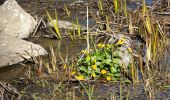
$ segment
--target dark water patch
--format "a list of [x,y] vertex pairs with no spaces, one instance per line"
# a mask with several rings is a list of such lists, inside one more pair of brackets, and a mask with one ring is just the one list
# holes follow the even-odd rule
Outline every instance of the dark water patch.
[[0,71],[0,80],[3,81],[7,82],[11,82],[16,79],[24,77],[25,75],[26,70],[28,66],[23,66],[25,65],[16,64],[18,65],[9,66],[5,68],[1,68]]

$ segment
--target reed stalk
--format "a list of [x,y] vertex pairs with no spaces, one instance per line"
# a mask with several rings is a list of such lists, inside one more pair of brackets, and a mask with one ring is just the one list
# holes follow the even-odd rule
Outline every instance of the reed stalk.
[[147,11],[146,3],[145,0],[143,0],[142,3],[142,18],[144,18]]
[[124,0],[123,3],[124,14],[127,19],[128,14],[127,13],[127,4],[126,0]]
[[51,16],[49,12],[48,11],[47,9],[46,11],[48,18],[52,24],[55,30],[55,36],[59,39],[61,39],[61,33],[59,29],[58,18],[57,11],[55,9],[55,16],[56,20],[55,18],[56,22],[55,23]]
[[98,2],[98,6],[99,10],[103,16],[103,0],[99,0]]
[[88,8],[88,4],[87,6],[87,35],[86,39],[87,43],[87,52],[89,53],[90,52],[90,48],[89,37],[89,22],[88,15],[89,17],[88,12],[89,14]]
[[82,36],[81,35],[80,32],[81,34],[81,29],[78,18],[76,15],[76,21],[77,29],[78,37]]
[[113,0],[114,6],[115,15],[119,14],[118,13],[118,0]]
[[71,12],[69,11],[67,6],[65,5],[67,4],[64,4],[64,8],[68,17],[70,17]]

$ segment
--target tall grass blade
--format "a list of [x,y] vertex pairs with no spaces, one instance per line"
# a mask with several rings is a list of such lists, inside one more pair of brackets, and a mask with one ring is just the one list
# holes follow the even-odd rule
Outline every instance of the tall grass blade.
[[76,18],[77,30],[78,35],[80,38],[81,34],[80,35],[81,32],[81,28],[79,22],[77,15]]
[[71,12],[69,11],[67,6],[66,5],[65,3],[64,6],[67,16],[70,17]]
[[142,3],[142,17],[144,18],[147,11],[146,3],[145,0],[143,0]]
[[134,31],[132,23],[132,19],[131,15],[129,15],[130,19],[129,17],[129,33],[132,34],[134,33]]
[[146,16],[146,19],[144,20],[144,24],[146,31],[145,30],[146,35],[145,33],[146,48],[146,63],[148,70],[150,69],[149,66],[149,61],[151,61],[151,52],[152,54],[151,50],[151,46],[152,48],[151,44],[152,46],[151,37],[153,33],[152,34],[153,31],[152,30],[151,21],[148,13]]
[[69,29],[68,32],[72,41],[73,39],[74,41],[72,33],[71,33]]
[[58,19],[58,15],[56,9],[55,11],[56,23],[56,28],[55,29],[57,33],[57,34],[59,37],[60,40],[61,38],[61,33],[59,29]]
[[152,33],[151,21],[149,16],[148,13],[146,17],[145,24],[146,28],[149,34],[153,34]]
[[116,16],[118,13],[118,0],[113,0],[114,5],[114,9]]
[[98,6],[99,10],[103,16],[103,0],[99,0],[98,2]]
[[134,61],[132,61],[131,64],[131,74],[133,83],[135,83],[135,79],[134,66]]
[[92,98],[94,90],[94,84],[91,88],[90,86],[90,84],[88,88],[86,88],[84,84],[80,81],[78,80],[80,84],[85,90],[88,96],[88,100],[92,100]]
[[155,63],[156,55],[156,50],[158,47],[157,43],[158,45],[158,32],[159,30],[157,25],[156,27],[156,31],[153,37],[153,48],[152,46],[153,54],[153,60]]
[[127,19],[127,14],[128,16],[127,11],[127,4],[126,0],[124,0],[123,4],[124,14]]
[[90,48],[89,37],[89,20],[88,17],[89,17],[88,13],[89,15],[88,6],[87,4],[87,13],[86,11],[87,15],[87,35],[86,39],[87,43],[87,52],[89,53],[90,52]]
[[46,11],[48,18],[52,24],[56,32],[55,31],[55,36],[59,39],[61,39],[61,34],[59,28],[58,22],[58,18],[56,10],[55,11],[56,22],[54,22],[51,16],[48,11],[47,9]]

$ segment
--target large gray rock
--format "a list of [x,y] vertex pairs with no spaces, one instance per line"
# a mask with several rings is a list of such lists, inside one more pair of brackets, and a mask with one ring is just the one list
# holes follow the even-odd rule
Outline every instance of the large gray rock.
[[133,59],[131,52],[129,50],[131,47],[132,41],[129,37],[122,34],[114,34],[112,35],[111,36],[111,37],[108,42],[110,44],[116,43],[116,41],[118,41],[122,39],[124,39],[124,41],[122,45],[120,46],[119,47],[119,51],[118,52],[121,59],[119,63],[121,63],[119,64],[123,66],[123,64],[126,68],[129,64],[130,62],[131,64],[132,57]]
[[[83,32],[84,31],[87,29],[85,27],[76,25],[77,24],[72,23],[68,21],[64,21],[58,20],[58,24],[59,28],[64,29],[72,30],[77,29],[78,29],[79,26]],[[48,24],[50,27],[54,27],[52,23],[53,22],[49,22]],[[56,24],[56,20],[55,19],[53,20],[54,24]]]
[[30,59],[31,57],[35,57],[41,55],[46,55],[47,53],[45,49],[38,45],[21,39],[19,38],[27,38],[29,35],[34,29],[37,23],[32,16],[25,12],[18,4],[15,0],[7,0],[3,3],[5,4],[0,5],[0,68],[11,65],[16,64],[25,60],[26,59]]
[[30,32],[32,32],[35,27],[37,23],[32,16],[25,12],[18,4],[15,0],[6,0],[3,5],[0,5],[0,31],[1,31],[6,34],[14,37],[21,38],[27,38],[29,36]]
[[16,38],[4,35],[3,33],[0,33],[0,68],[2,67],[11,65],[16,64],[25,60],[26,59],[31,59],[29,58],[41,55],[46,55],[47,53],[45,49],[44,49],[40,46],[36,44],[34,44],[30,42]]

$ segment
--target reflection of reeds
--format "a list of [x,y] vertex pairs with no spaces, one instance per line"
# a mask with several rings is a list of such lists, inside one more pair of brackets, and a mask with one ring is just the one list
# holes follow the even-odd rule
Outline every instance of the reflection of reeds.
[[37,72],[39,76],[41,76],[43,72],[43,61],[41,57],[39,60],[39,63],[37,67]]
[[[51,59],[52,71],[56,71],[56,70],[57,66],[56,68],[57,62],[56,61],[56,57],[53,47],[50,47],[51,55]],[[57,68],[57,70],[58,70],[58,69]]]
[[52,24],[55,30],[55,32],[54,32],[56,37],[59,39],[61,39],[61,34],[59,28],[58,21],[58,17],[56,9],[55,12],[55,16],[56,20],[55,18],[56,22],[55,23],[48,11],[46,9],[46,11],[48,18]]

